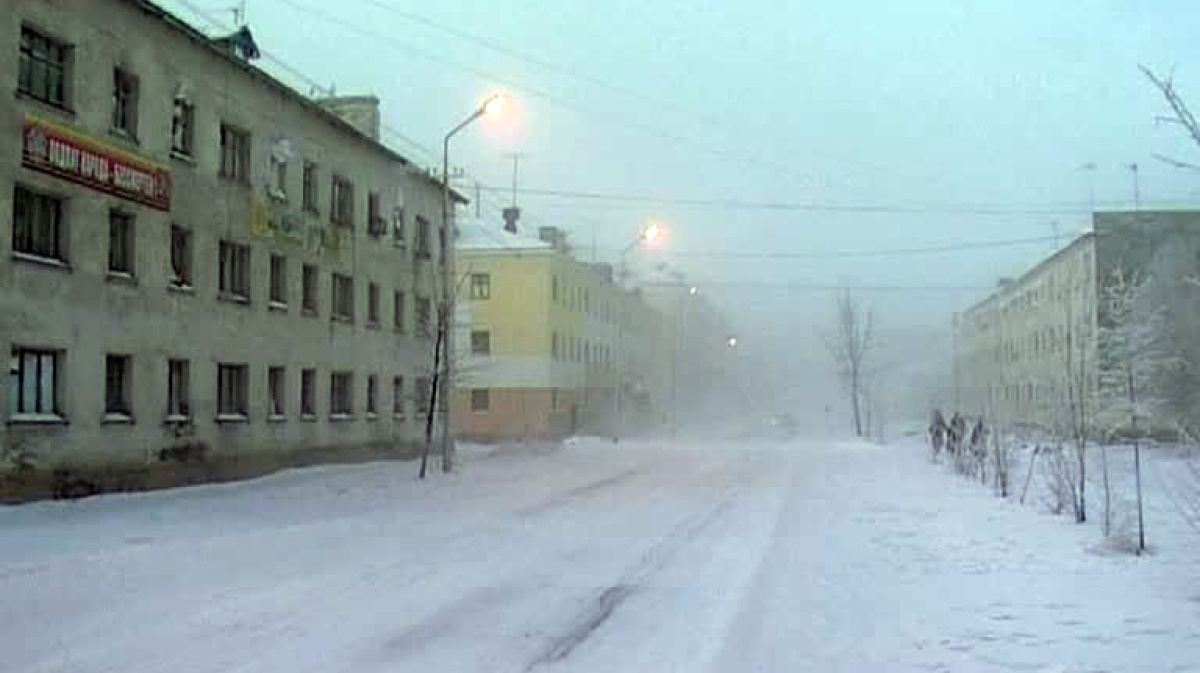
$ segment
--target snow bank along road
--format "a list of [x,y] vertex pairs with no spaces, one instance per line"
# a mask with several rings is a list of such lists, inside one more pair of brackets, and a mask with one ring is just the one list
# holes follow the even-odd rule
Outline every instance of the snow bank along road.
[[1200,671],[1200,539],[1181,521],[1179,537],[1152,557],[1106,556],[1088,551],[1095,532],[996,498],[929,465],[918,445],[877,448],[854,444],[684,445],[583,442],[558,450],[467,451],[461,473],[417,483],[411,462],[297,470],[254,482],[0,509],[0,669],[8,671],[348,671]]

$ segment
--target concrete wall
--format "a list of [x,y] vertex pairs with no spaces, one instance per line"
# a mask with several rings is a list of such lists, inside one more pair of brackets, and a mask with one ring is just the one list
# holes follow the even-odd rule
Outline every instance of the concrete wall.
[[[67,266],[55,266],[0,254],[0,353],[25,346],[60,350],[59,421],[30,424],[10,416],[9,385],[0,388],[0,448],[29,450],[40,469],[155,463],[161,450],[183,443],[204,444],[214,459],[408,443],[420,433],[411,411],[404,419],[392,418],[392,376],[404,376],[409,395],[418,372],[428,369],[432,342],[412,336],[414,295],[432,296],[440,266],[433,230],[434,261],[417,261],[387,235],[367,236],[367,193],[378,192],[385,218],[403,195],[410,239],[415,214],[438,226],[441,196],[435,184],[365,137],[263,76],[231,62],[130,0],[14,0],[0,17],[0,212],[0,243],[12,250],[14,184],[66,198]],[[32,111],[120,149],[168,166],[174,183],[170,212],[162,212],[22,167],[22,118]],[[18,41],[23,22],[74,46],[69,110],[62,110],[16,94]],[[251,300],[247,305],[218,299],[218,241],[223,239],[251,246]],[[218,362],[249,364],[249,415],[244,423],[216,423],[216,379]],[[107,276],[108,212],[116,207],[135,215],[135,277],[132,282]],[[112,71],[117,65],[137,75],[140,83],[137,142],[110,133]],[[129,422],[104,422],[105,354],[132,355],[132,417]],[[251,133],[251,178],[248,186],[218,177],[220,126],[225,121]],[[165,423],[168,357],[191,361],[192,422],[182,425]],[[170,288],[169,233],[172,223],[191,229],[194,282],[190,292]],[[194,156],[171,156],[172,99],[181,89],[195,105]],[[354,227],[344,231],[329,224],[331,179],[336,171],[355,185]],[[355,414],[335,422],[329,415],[329,374],[336,369],[355,373]],[[355,282],[355,320],[349,324],[331,320],[331,273],[351,275]],[[286,202],[271,198],[266,187],[273,179],[271,147],[285,138],[295,154],[288,166]],[[286,366],[287,412],[284,419],[267,420],[267,370],[268,366]],[[269,254],[287,256],[288,306],[268,307]],[[317,368],[317,418],[300,420],[300,369]],[[319,297],[316,316],[301,313],[301,264],[317,264]],[[302,161],[318,164],[318,214],[301,212]],[[380,326],[366,326],[368,282],[380,286]],[[392,292],[398,289],[406,293],[406,332],[393,329]],[[379,415],[367,417],[365,407],[367,376],[378,375]],[[269,224],[283,219],[324,240],[323,246]]]

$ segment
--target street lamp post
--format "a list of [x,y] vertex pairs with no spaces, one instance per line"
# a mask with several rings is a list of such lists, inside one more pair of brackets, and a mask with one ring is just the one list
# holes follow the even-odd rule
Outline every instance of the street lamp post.
[[[496,94],[488,98],[468,117],[445,135],[443,143],[442,194],[440,248],[443,282],[442,296],[439,309],[429,410],[426,419],[425,444],[419,476],[424,477],[429,450],[432,443],[433,422],[439,391],[444,385],[448,392],[449,386],[443,383],[441,376],[441,355],[445,355],[445,381],[449,380],[451,373],[451,363],[450,336],[448,332],[450,317],[448,313],[451,307],[451,273],[449,261],[450,231],[449,143],[452,137],[483,116],[495,114],[501,110],[505,101],[502,95]],[[453,446],[449,436],[449,400],[445,400],[447,411],[442,418],[442,464],[444,473],[452,470]]]

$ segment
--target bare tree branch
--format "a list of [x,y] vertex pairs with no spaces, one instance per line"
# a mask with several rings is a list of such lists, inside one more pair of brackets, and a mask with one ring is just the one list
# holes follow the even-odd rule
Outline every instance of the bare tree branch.
[[1142,72],[1162,94],[1171,108],[1174,116],[1160,119],[1173,123],[1178,123],[1186,129],[1195,144],[1200,148],[1200,125],[1176,90],[1173,81],[1174,74],[1173,72],[1165,78],[1158,76],[1143,64],[1138,66]]

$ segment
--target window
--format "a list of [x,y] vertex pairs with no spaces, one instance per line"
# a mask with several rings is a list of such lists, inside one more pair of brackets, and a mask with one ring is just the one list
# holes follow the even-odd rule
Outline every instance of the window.
[[134,272],[134,220],[133,215],[114,210],[110,212],[109,219],[110,229],[108,259],[108,271],[113,274],[132,276]]
[[439,260],[446,260],[448,256],[447,253],[447,233],[445,227],[439,227],[438,231],[439,239]]
[[10,363],[10,385],[9,396],[11,413],[14,417],[29,416],[58,416],[60,412],[57,402],[59,356],[55,351],[13,348]]
[[191,287],[193,282],[192,271],[192,240],[190,231],[177,225],[172,225],[170,232],[170,260],[172,277],[170,284],[176,287],[185,288]]
[[139,90],[139,82],[137,77],[127,71],[118,68],[114,70],[112,128],[116,131],[131,138],[137,138],[137,113]]
[[220,128],[220,139],[221,161],[219,172],[221,177],[246,183],[250,180],[249,164],[250,160],[250,134],[226,124],[222,124]]
[[272,195],[276,198],[286,201],[287,193],[287,162],[274,156],[271,157],[272,175],[273,182],[272,187],[274,191]]
[[429,222],[418,215],[416,219],[416,240],[415,255],[420,258],[430,258]]
[[553,360],[559,360],[559,338],[557,332],[552,333],[551,348],[551,354]]
[[219,244],[219,291],[222,295],[243,301],[249,301],[250,295],[250,247],[222,240]]
[[310,368],[301,370],[301,414],[305,417],[314,417],[316,414],[316,370]]
[[425,377],[418,377],[415,382],[416,409],[417,413],[423,415],[428,413],[431,391],[431,382],[429,378]]
[[314,314],[318,311],[317,291],[318,293],[318,271],[315,265],[305,264],[302,269],[302,310]]
[[416,333],[420,336],[427,337],[431,336],[431,306],[429,298],[417,297],[415,309]]
[[551,391],[551,410],[556,412],[559,408],[559,404],[558,389],[554,387]]
[[403,247],[405,243],[405,212],[403,208],[398,208],[395,213],[393,227],[393,240],[396,247]]
[[305,161],[303,169],[303,193],[302,197],[304,210],[313,213],[318,213],[318,185],[316,173],[318,168],[315,163]]
[[490,331],[471,331],[471,352],[475,355],[490,355]]
[[131,390],[131,358],[127,355],[110,355],[106,356],[106,390],[104,411],[108,415],[130,416],[131,411],[130,396]]
[[20,93],[53,105],[62,106],[66,105],[66,93],[69,47],[30,28],[22,26],[19,59],[18,89]]
[[334,273],[332,277],[332,316],[334,320],[353,321],[354,315],[353,279],[351,277]]
[[248,412],[248,365],[242,364],[230,364],[220,363],[218,367],[218,389],[217,393],[218,419],[240,418],[244,419]]
[[473,412],[481,412],[488,411],[490,404],[490,393],[489,389],[473,389],[471,392],[471,407]]
[[270,277],[269,300],[272,304],[286,307],[288,298],[287,295],[287,270],[286,257],[282,255],[272,254],[270,257]]
[[395,376],[393,379],[393,415],[398,418],[403,418],[405,414],[404,385],[404,380],[402,376]]
[[177,154],[191,156],[193,152],[194,126],[194,107],[192,103],[184,98],[176,97],[174,103],[172,121],[172,151]]
[[14,193],[13,236],[13,251],[52,260],[66,261],[64,226],[62,221],[63,201],[58,198],[29,191],[18,184]]
[[557,303],[559,300],[560,291],[559,293],[559,284],[557,276],[552,276],[551,291],[551,296],[552,302]]
[[271,417],[281,417],[286,415],[286,379],[284,367],[275,366],[268,368],[268,385],[269,403],[268,412]]
[[331,376],[330,399],[330,414],[336,416],[348,416],[353,413],[353,374],[349,372],[332,372]]
[[378,326],[379,322],[380,305],[379,298],[379,289],[377,284],[373,283],[368,283],[368,309],[367,321],[369,325]]
[[378,377],[375,375],[369,375],[367,378],[367,390],[366,413],[372,415],[376,415],[378,410],[377,403],[377,381]]
[[490,275],[485,273],[471,273],[470,290],[470,298],[473,300],[486,300],[490,298]]
[[396,290],[393,295],[393,317],[394,329],[398,332],[404,333],[405,327],[405,295],[403,291]]
[[168,363],[168,380],[167,413],[168,419],[181,419],[190,417],[190,381],[189,362],[185,360],[171,359]]
[[370,192],[368,195],[368,234],[372,236],[377,237],[384,235],[387,229],[385,221],[380,212],[380,198],[378,192]]
[[345,178],[335,175],[332,180],[330,219],[333,223],[344,226],[353,226],[354,204],[353,185]]

